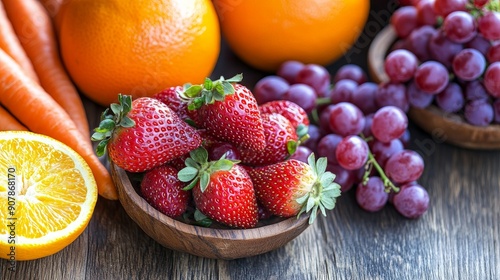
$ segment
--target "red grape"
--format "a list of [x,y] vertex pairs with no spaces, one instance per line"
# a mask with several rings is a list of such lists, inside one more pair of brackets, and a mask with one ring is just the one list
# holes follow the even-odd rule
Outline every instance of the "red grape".
[[451,113],[457,112],[463,108],[465,101],[463,95],[462,88],[456,83],[453,82],[448,84],[446,88],[440,93],[435,98],[437,104],[444,112]]
[[342,141],[343,137],[339,135],[331,133],[324,136],[319,140],[317,145],[316,152],[318,157],[326,157],[328,162],[337,164],[338,163],[336,157],[336,149],[339,143]]
[[402,136],[408,125],[408,119],[405,113],[400,109],[394,106],[386,106],[379,109],[374,115],[372,121],[372,125],[371,130],[373,135],[378,141],[386,143],[398,138]]
[[309,113],[315,108],[316,104],[317,96],[315,90],[311,86],[304,84],[296,83],[298,84],[292,84],[284,94],[283,93],[282,99],[286,100],[291,101],[299,105],[308,113]]
[[383,169],[387,161],[391,156],[397,152],[401,151],[405,148],[401,140],[397,139],[393,139],[392,141],[386,142],[374,141],[374,142],[371,146],[371,151],[377,161]]
[[434,61],[426,61],[419,66],[416,71],[415,76],[415,82],[417,87],[423,91],[432,94],[437,94],[445,88],[449,81],[448,70],[441,63]]
[[446,37],[442,31],[433,34],[428,43],[428,48],[429,54],[431,59],[439,62],[443,64],[446,68],[451,68],[452,62],[454,57],[457,53],[463,49],[463,44],[453,42]]
[[500,39],[500,12],[494,11],[488,11],[483,14],[483,15],[479,17],[477,21],[478,23],[478,29],[479,31],[486,39],[494,41]]
[[337,145],[336,152],[336,156],[338,164],[342,167],[347,170],[356,170],[364,166],[368,158],[369,148],[367,143],[360,137],[355,135],[351,135],[343,138],[341,142]]
[[358,85],[355,81],[348,79],[344,79],[339,81],[338,81],[331,90],[329,96],[331,100],[332,103],[349,102],[351,98],[352,93],[354,92]]
[[341,187],[341,192],[345,192],[349,191],[356,182],[357,181],[357,177],[355,173],[355,171],[347,170],[341,167],[340,165],[336,164],[329,163],[326,170],[331,172],[336,175],[334,181],[334,182],[338,183]]
[[414,54],[420,61],[424,61],[429,60],[431,56],[428,47],[427,47],[431,39],[438,32],[433,26],[425,25],[414,29],[406,39],[406,48]]
[[436,0],[434,4],[434,11],[439,15],[443,17],[445,17],[449,14],[455,11],[466,11],[467,0]]
[[378,89],[375,94],[375,102],[379,108],[386,106],[395,106],[406,112],[409,110],[409,103],[408,98],[406,94],[406,86],[402,83],[390,83],[386,83],[380,84]]
[[482,83],[478,80],[474,80],[467,83],[466,82],[465,89],[465,93],[464,95],[466,100],[488,99],[489,95],[486,90]]
[[493,121],[494,117],[494,111],[492,105],[487,101],[483,99],[474,100],[470,101],[465,105],[464,114],[466,120],[471,124],[477,126],[487,126]]
[[333,78],[333,82],[336,83],[341,80],[345,79],[349,79],[354,81],[359,85],[364,83],[367,82],[367,76],[363,69],[359,66],[354,64],[346,64],[342,66],[336,71],[336,72]]
[[418,26],[417,21],[417,11],[416,7],[412,6],[403,6],[396,10],[395,10],[390,19],[391,24],[394,28],[399,38],[406,38],[411,32],[413,30]]
[[381,210],[386,204],[388,200],[388,194],[385,190],[384,184],[380,177],[376,176],[371,176],[365,184],[361,183],[357,186],[356,191],[356,200],[359,206],[363,209],[370,212],[375,212]]
[[407,92],[408,99],[409,103],[412,107],[421,108],[423,108],[422,109],[427,107],[432,103],[434,99],[434,95],[425,92],[421,90],[416,86],[414,81],[413,80],[408,83],[406,92]]
[[411,52],[407,50],[400,49],[390,52],[385,59],[384,66],[385,71],[388,76],[392,82],[405,82],[410,80],[414,75],[418,65],[417,57]]
[[483,73],[485,69],[486,65],[486,60],[482,54],[478,50],[470,48],[466,48],[459,52],[455,57],[452,63],[452,69],[456,76],[464,81],[470,81],[478,79]]
[[287,92],[290,86],[286,80],[281,77],[273,75],[271,75],[263,78],[258,81],[255,85],[253,91],[252,91],[259,105],[270,101],[282,99],[283,95]]
[[490,64],[484,73],[483,82],[486,89],[493,97],[499,98],[500,96],[500,62],[495,62],[491,64]]
[[486,57],[489,63],[500,62],[500,42],[497,42],[492,45],[491,46],[486,53]]
[[423,215],[427,210],[429,206],[429,196],[426,190],[420,185],[416,183],[412,183],[406,187],[401,187],[399,192],[392,197],[392,202],[397,211],[402,215],[407,218],[417,218]]
[[424,25],[428,25],[432,26],[436,25],[437,21],[437,16],[434,10],[434,4],[435,0],[422,0],[416,5],[417,13],[417,23],[422,26]]
[[342,136],[355,135],[359,134],[363,130],[365,118],[364,120],[363,114],[360,109],[351,103],[346,102],[342,102],[334,105],[330,115],[329,120],[330,128],[333,132],[338,134]]
[[312,87],[316,92],[318,96],[325,96],[329,92],[330,80],[330,75],[327,69],[321,65],[315,64],[307,64],[298,72],[295,78],[295,83],[300,83],[308,85]]
[[378,109],[375,99],[375,94],[378,89],[378,85],[372,82],[365,82],[364,84],[358,85],[356,89],[352,92],[350,102],[359,108],[365,115],[373,113]]
[[395,183],[402,184],[410,182],[419,179],[423,172],[424,168],[424,162],[421,156],[417,152],[410,150],[405,149],[394,154],[388,159],[385,165],[385,171],[387,176]]
[[476,29],[475,20],[471,14],[467,12],[463,11],[456,11],[449,14],[444,20],[442,27],[444,34],[452,41],[458,43],[465,43],[471,40],[475,37],[477,33]]
[[296,77],[299,71],[305,66],[302,62],[291,60],[283,63],[282,63],[277,71],[277,75],[283,78],[289,82],[291,84],[296,83]]

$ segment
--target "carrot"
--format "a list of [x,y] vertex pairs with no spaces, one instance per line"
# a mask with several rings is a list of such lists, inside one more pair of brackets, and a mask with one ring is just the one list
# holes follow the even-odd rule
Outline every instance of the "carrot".
[[0,106],[0,131],[16,130],[21,131],[27,131],[28,129],[23,125],[15,118],[2,106]]
[[2,0],[7,14],[18,37],[22,45],[33,64],[35,70],[40,80],[41,85],[54,99],[58,103],[68,112],[73,120],[77,125],[84,137],[90,140],[90,133],[88,121],[81,97],[68,75],[60,59],[58,45],[51,20],[46,10],[38,0]]
[[108,170],[99,159],[95,153],[91,143],[88,139],[84,138],[73,121],[69,117],[68,113],[38,84],[28,77],[14,60],[0,49],[0,103],[7,109],[22,123],[31,131],[49,136],[64,143],[73,149],[83,157],[92,170],[98,186],[99,194],[105,198],[115,200],[118,198],[117,191],[110,174]]
[[4,50],[8,54],[14,59],[31,78],[38,82],[38,78],[31,62],[21,44],[13,28],[11,23],[6,14],[3,4],[0,1],[0,49]]
[[58,34],[60,27],[63,10],[66,6],[66,5],[70,0],[39,0],[48,12],[48,13],[52,20],[55,29],[57,34]]

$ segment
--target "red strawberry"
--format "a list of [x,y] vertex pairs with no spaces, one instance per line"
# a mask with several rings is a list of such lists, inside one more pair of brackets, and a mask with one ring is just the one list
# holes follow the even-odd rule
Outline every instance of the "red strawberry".
[[321,158],[315,163],[314,153],[310,155],[307,163],[293,159],[266,166],[251,169],[247,168],[248,173],[252,179],[259,203],[275,216],[288,217],[310,212],[309,223],[312,223],[316,217],[319,209],[323,215],[326,215],[325,209],[330,210],[334,208],[336,199],[340,194],[340,186],[332,180],[336,177],[333,173],[326,171],[327,162],[326,158]]
[[261,166],[276,163],[284,160],[291,156],[295,152],[297,145],[298,137],[294,127],[290,121],[280,114],[274,113],[262,114],[262,119],[266,141],[266,145],[263,151],[257,153],[251,150],[245,149],[240,149],[240,158],[242,163],[254,166]]
[[108,155],[116,165],[130,172],[142,172],[161,165],[198,147],[201,143],[201,138],[197,131],[179,118],[168,106],[154,98],[146,97],[138,98],[132,102],[131,96],[119,95],[119,104],[111,104],[111,113],[108,108],[102,116],[100,125],[92,136],[92,140],[100,142],[97,148],[97,155],[102,156],[107,148]]
[[174,86],[163,90],[153,95],[152,97],[164,103],[168,106],[183,120],[188,122],[191,121],[195,124],[197,124],[197,118],[196,111],[188,111],[187,106],[187,101],[181,98],[180,94],[184,91],[184,86]]
[[169,217],[176,218],[183,214],[186,210],[191,197],[191,192],[182,189],[187,185],[179,180],[177,177],[178,170],[172,166],[162,165],[146,172],[140,184],[141,189],[141,193],[145,200],[156,209]]
[[258,151],[264,150],[265,144],[265,138],[259,108],[254,96],[249,89],[238,83],[241,79],[242,75],[238,75],[225,81],[222,76],[220,80],[212,81],[207,78],[203,85],[194,85],[186,89],[183,93],[183,98],[189,100],[188,110],[196,110],[200,126],[204,128],[211,134],[221,140],[226,141],[243,148]]
[[178,173],[179,179],[184,182],[191,182],[186,189],[193,188],[193,197],[198,210],[209,218],[230,227],[243,228],[251,228],[256,226],[258,219],[258,208],[255,194],[252,182],[248,174],[245,169],[234,161],[223,158],[216,161],[208,161],[208,152],[203,148],[199,148],[191,152],[191,160],[186,161],[187,166]]
[[310,122],[306,111],[301,107],[297,104],[291,101],[285,100],[273,100],[275,101],[270,101],[260,105],[259,109],[262,114],[277,113],[282,115],[288,119],[292,124],[295,129],[298,129],[300,125],[307,127]]

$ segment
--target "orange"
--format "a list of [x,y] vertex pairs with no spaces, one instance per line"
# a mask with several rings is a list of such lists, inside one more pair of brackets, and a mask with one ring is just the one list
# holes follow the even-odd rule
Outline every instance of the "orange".
[[246,63],[258,69],[268,71],[275,71],[281,63],[287,60],[296,60],[306,63],[312,63],[326,65],[336,60],[354,44],[363,29],[368,17],[370,0],[282,0],[278,1],[260,0],[214,0],[214,5],[218,14],[222,32],[230,48]]
[[89,167],[80,155],[64,144],[47,136],[31,132],[11,131],[2,131],[0,135],[0,203],[1,207],[0,216],[0,257],[13,262],[17,260],[32,260],[53,254],[63,249],[75,240],[86,228],[92,216],[98,195],[96,182]]
[[60,11],[58,17],[60,48],[63,60],[70,76],[81,91],[92,100],[102,105],[107,106],[116,101],[119,93],[131,95],[135,98],[142,96],[150,96],[168,87],[189,83],[202,83],[212,72],[217,61],[220,49],[220,33],[217,15],[210,0],[135,0],[131,1],[115,0],[70,0]]

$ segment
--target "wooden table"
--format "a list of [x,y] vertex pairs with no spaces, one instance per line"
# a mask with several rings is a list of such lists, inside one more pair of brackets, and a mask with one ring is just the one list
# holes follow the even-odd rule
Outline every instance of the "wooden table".
[[[77,240],[59,253],[39,260],[17,263],[17,272],[7,272],[8,262],[1,262],[1,279],[226,279],[468,279],[500,279],[500,152],[461,149],[438,141],[411,125],[412,147],[424,157],[426,168],[420,182],[429,192],[431,204],[427,213],[418,220],[409,220],[402,217],[390,206],[377,213],[366,213],[357,206],[352,192],[343,194],[336,207],[327,218],[321,217],[301,235],[280,249],[255,257],[230,261],[206,259],[165,249],[147,236],[127,215],[118,201],[110,201],[100,198],[89,226]],[[356,63],[366,68],[366,54],[369,42],[374,37],[374,31],[379,30],[387,23],[388,16],[394,9],[394,2],[372,1],[372,11],[367,27],[353,49],[341,59],[327,68],[333,73],[341,64]],[[248,68],[223,46],[220,59],[213,76],[230,76],[237,73],[244,73],[244,83],[250,86],[266,74]],[[91,127],[97,126],[99,114],[103,109],[85,99]]]

